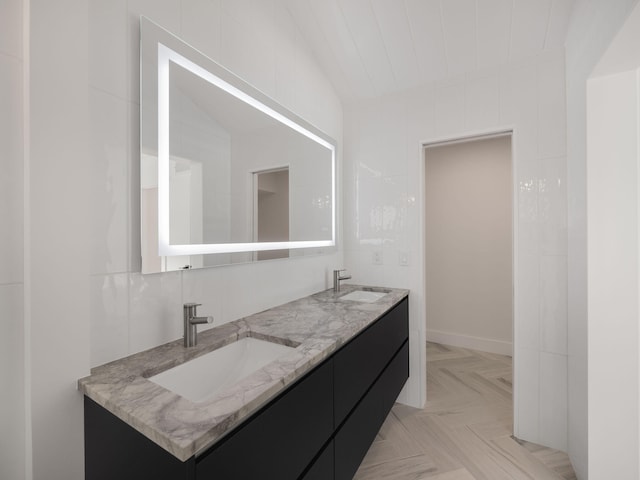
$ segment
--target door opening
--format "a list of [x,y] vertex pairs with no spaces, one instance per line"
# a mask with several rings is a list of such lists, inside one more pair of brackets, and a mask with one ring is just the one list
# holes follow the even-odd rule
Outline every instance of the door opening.
[[[278,242],[290,240],[289,229],[289,167],[285,167],[264,171],[254,172],[254,241],[261,242]],[[256,260],[264,260],[289,257],[289,249],[258,251]]]
[[[425,181],[425,305],[427,341],[432,342],[427,349],[427,376],[432,375],[429,385],[437,384],[438,373],[433,365],[442,355],[468,357],[463,363],[472,361],[474,353],[464,349],[471,349],[480,352],[479,358],[486,354],[496,354],[495,360],[502,359],[493,372],[459,372],[461,382],[469,382],[465,389],[472,396],[478,388],[477,382],[501,392],[510,401],[505,406],[513,412],[512,363],[514,318],[513,187],[511,132],[501,134],[428,145],[424,147]],[[426,394],[430,400],[435,393],[433,385]]]

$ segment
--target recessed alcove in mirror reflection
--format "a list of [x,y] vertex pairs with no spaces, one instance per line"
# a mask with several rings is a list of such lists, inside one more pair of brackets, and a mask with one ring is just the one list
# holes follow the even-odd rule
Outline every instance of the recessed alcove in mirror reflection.
[[335,142],[315,128],[216,63],[160,27],[143,18],[141,22],[141,216],[142,273],[150,273],[323,253],[335,247]]

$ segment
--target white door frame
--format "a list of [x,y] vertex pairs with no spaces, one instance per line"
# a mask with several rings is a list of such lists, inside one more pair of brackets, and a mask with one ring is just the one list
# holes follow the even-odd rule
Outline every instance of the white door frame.
[[[512,339],[513,350],[512,354],[513,362],[512,368],[513,376],[513,425],[514,435],[518,436],[518,408],[519,402],[517,385],[518,379],[518,347],[517,343],[519,324],[517,301],[519,264],[518,259],[518,226],[519,210],[518,195],[520,187],[518,183],[516,151],[517,131],[513,125],[508,125],[491,129],[474,131],[455,135],[447,135],[428,139],[420,142],[420,181],[419,216],[421,237],[420,242],[422,259],[421,266],[421,284],[426,287],[426,260],[424,250],[427,228],[425,218],[426,163],[425,152],[427,148],[439,145],[452,144],[508,135],[511,137],[512,217],[512,316],[513,320]],[[421,307],[425,320],[424,331],[426,340],[426,305],[427,299],[424,295]],[[426,362],[424,362],[425,368],[426,375]]]

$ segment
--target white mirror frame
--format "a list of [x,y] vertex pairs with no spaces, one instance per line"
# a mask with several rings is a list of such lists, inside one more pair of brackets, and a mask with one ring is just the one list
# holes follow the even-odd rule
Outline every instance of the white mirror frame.
[[[223,67],[146,18],[141,17],[141,33],[157,37],[158,53],[158,220],[158,252],[160,256],[196,255],[290,249],[332,247],[336,245],[336,143],[316,128],[282,106]],[[170,61],[174,63],[283,124],[328,149],[331,153],[332,231],[330,240],[291,241],[283,242],[259,242],[212,244],[171,244],[169,240],[169,123],[169,69]],[[163,43],[161,36],[169,36],[172,45],[198,58],[198,64]]]

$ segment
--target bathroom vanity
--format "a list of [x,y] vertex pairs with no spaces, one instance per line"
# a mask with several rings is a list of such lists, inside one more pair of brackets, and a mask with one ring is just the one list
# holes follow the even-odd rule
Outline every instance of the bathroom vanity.
[[[79,387],[85,395],[85,454],[87,479],[234,479],[323,480],[352,478],[409,375],[408,338],[408,291],[393,289],[372,289],[346,284],[341,292],[325,291],[200,333],[198,347],[184,348],[180,340],[95,368],[90,376],[79,380]],[[246,338],[256,339],[290,347],[273,360],[244,377],[208,395],[188,399],[153,381],[156,375],[204,357]]]

